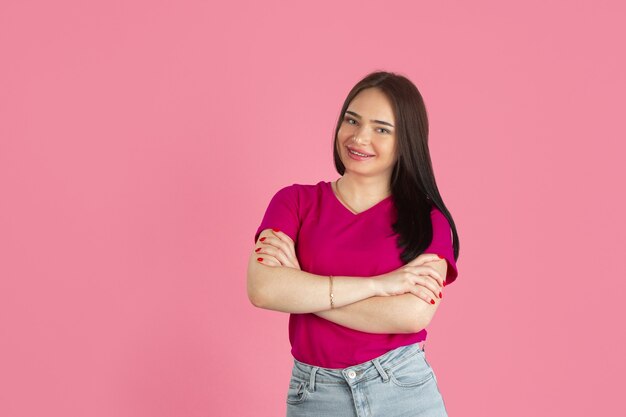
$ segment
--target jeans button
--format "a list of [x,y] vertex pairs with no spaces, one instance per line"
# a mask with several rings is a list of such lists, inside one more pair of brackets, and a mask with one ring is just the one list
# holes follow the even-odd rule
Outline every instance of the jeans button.
[[348,373],[348,377],[351,379],[354,379],[356,376],[356,372],[354,370],[350,370]]

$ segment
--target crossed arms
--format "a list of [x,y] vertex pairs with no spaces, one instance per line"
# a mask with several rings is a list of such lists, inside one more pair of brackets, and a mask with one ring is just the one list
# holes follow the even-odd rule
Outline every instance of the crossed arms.
[[[431,321],[441,301],[430,304],[411,293],[388,296],[377,295],[374,281],[377,277],[358,277],[340,276],[334,277],[335,308],[331,309],[329,301],[329,277],[312,274],[294,267],[282,266],[276,258],[264,253],[262,258],[272,258],[277,266],[272,266],[256,261],[260,254],[253,252],[250,256],[247,273],[247,288],[248,296],[252,304],[260,308],[291,313],[311,313],[330,321],[355,330],[372,333],[414,333],[426,328]],[[447,270],[447,261],[442,259],[426,263],[445,278]],[[259,240],[274,235],[270,228],[262,231],[255,247],[260,247]]]

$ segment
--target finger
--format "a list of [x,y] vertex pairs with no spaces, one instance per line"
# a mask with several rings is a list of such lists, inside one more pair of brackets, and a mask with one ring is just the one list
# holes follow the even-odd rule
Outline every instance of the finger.
[[285,254],[289,254],[295,257],[295,253],[292,248],[290,248],[291,245],[287,242],[282,240],[276,236],[267,236],[259,240],[262,243],[266,245],[271,245],[276,247],[282,250]]
[[275,235],[285,239],[293,243],[293,239],[287,234],[280,230],[276,228],[272,229],[272,231]]
[[427,268],[426,272],[427,271],[428,271],[427,275],[421,275],[428,277],[433,280],[436,284],[438,288],[437,289],[438,291],[442,289],[443,288],[445,279],[444,279],[439,271],[432,267],[428,265],[424,265],[423,268]]
[[441,294],[442,287],[439,286],[437,279],[429,275],[420,275],[410,271],[407,278],[411,283],[413,285],[418,285],[422,286],[430,291],[430,293],[440,298],[438,294]]
[[270,255],[265,254],[265,255],[257,257],[257,262],[267,266],[281,266],[281,264],[277,259]]
[[432,305],[436,303],[434,295],[427,289],[426,288],[419,285],[415,285],[411,290],[410,292],[415,295],[419,298],[427,303]]
[[408,270],[414,274],[422,276],[427,275],[433,277],[437,281],[439,286],[443,288],[443,278],[439,272],[435,269],[427,265],[423,265],[421,266],[413,267],[409,267]]
[[295,258],[296,256],[295,249],[295,245],[293,241],[290,236],[283,232],[277,229],[272,229],[272,231],[276,237],[278,237],[281,241],[285,242],[288,247],[289,247],[289,251],[292,253]]
[[[439,273],[442,278],[441,280],[437,279],[438,281],[438,285],[441,285],[439,286],[444,287],[446,284],[446,280],[447,276],[445,275],[441,275],[441,273],[437,268],[433,268]],[[432,263],[428,263],[424,266],[427,266],[432,267],[433,264]],[[438,262],[440,262],[439,260]]]
[[[279,259],[283,265],[293,267],[295,268],[297,264],[297,258],[294,251],[289,248],[290,244],[286,243],[275,237],[269,236],[261,242],[263,250],[267,249],[267,253],[273,255]],[[297,267],[299,270],[299,265]]]
[[438,298],[441,293],[441,288],[438,282],[435,278],[427,275],[416,277],[414,283],[422,286],[428,289],[432,294]]
[[429,301],[428,297],[425,292],[424,292],[417,286],[415,286],[410,289],[410,293],[414,295],[425,302],[430,304],[430,299]]
[[290,256],[284,253],[282,250],[270,245],[266,245],[262,247],[260,252],[270,255],[276,259],[281,265],[285,266],[294,267],[293,261]]
[[435,304],[440,298],[429,288],[428,287],[417,284],[417,287],[425,294],[428,299],[429,304]]
[[280,248],[286,254],[289,259],[292,266],[300,269],[300,268],[293,241],[289,235],[276,229],[271,229],[275,236],[271,236],[267,239],[263,241],[263,243],[270,244],[274,245]]
[[[435,257],[434,260],[438,260],[445,259],[445,257],[437,253],[425,253],[421,255],[428,256],[429,258],[434,257]],[[431,259],[428,261],[432,260],[434,259]]]
[[440,272],[431,266],[427,265],[422,265],[421,268],[426,270],[428,275],[429,276],[434,278],[439,286],[439,287],[443,287],[443,283],[444,279]]

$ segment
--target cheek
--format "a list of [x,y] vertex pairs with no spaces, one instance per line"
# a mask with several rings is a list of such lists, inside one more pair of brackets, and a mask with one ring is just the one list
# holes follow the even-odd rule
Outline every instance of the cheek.
[[397,143],[394,137],[390,146],[390,151],[394,157],[396,157],[395,156],[397,152]]
[[386,155],[391,159],[395,157],[395,147],[394,143],[385,143],[381,148]]
[[338,136],[344,138],[349,136],[353,133],[354,129],[355,128],[351,125],[344,123],[343,122],[338,131]]

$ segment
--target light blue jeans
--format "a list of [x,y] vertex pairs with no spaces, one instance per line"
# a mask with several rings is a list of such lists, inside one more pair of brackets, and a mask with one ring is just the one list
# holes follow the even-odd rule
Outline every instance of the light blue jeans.
[[325,368],[309,365],[295,359],[286,400],[288,417],[447,417],[447,413],[434,372],[426,360],[424,349],[416,343],[399,347],[369,361],[342,369]]

